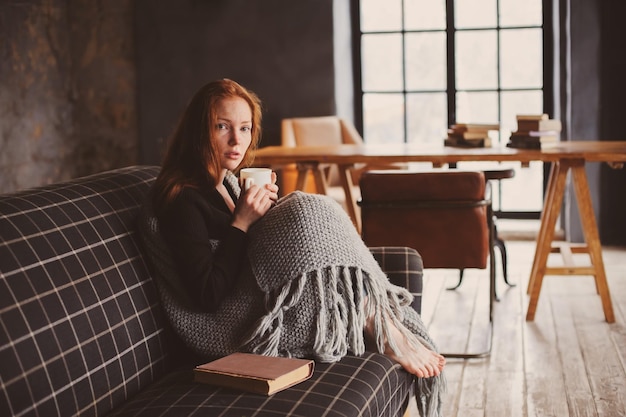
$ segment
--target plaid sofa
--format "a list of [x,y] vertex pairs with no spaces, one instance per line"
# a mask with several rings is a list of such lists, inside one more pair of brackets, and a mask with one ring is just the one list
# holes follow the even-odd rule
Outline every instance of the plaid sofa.
[[[195,361],[172,334],[161,311],[157,291],[141,252],[135,227],[139,207],[158,171],[158,167],[138,166],[106,172],[67,182],[0,196],[0,416],[248,416],[393,416],[402,415],[412,394],[412,380],[400,366],[380,354],[368,353],[361,357],[348,356],[334,364],[317,363],[313,378],[270,397],[249,394],[193,383],[191,371]],[[374,248],[373,252],[394,283],[408,286],[417,295],[413,306],[419,310],[422,266],[418,252],[405,248]]]

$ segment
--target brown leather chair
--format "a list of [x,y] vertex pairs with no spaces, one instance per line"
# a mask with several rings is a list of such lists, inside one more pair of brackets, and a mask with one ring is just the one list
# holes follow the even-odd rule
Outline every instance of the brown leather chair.
[[[494,210],[493,215],[493,242],[494,248],[499,250],[502,268],[502,272],[504,281],[508,286],[512,287],[516,285],[508,280],[508,257],[505,243],[503,239],[499,237],[497,225],[497,214]],[[502,168],[498,169],[494,168],[495,169],[483,170],[486,182],[497,182],[498,185],[501,180],[512,178],[515,176],[515,170],[511,168]],[[462,283],[464,274],[464,270],[460,269],[459,280],[457,284],[447,289],[449,290],[454,290],[460,287]]]
[[[489,266],[490,297],[489,321],[492,325],[493,303],[496,299],[495,290],[495,271],[493,233],[494,229],[489,186],[482,171],[443,170],[422,172],[381,170],[364,172],[360,178],[361,198],[362,238],[368,246],[380,246],[384,245],[405,246],[416,249],[422,257],[425,269],[432,268],[461,269],[474,268],[485,269]],[[490,355],[492,334],[491,327],[487,349],[478,353],[444,353],[446,357],[467,358],[484,357]]]

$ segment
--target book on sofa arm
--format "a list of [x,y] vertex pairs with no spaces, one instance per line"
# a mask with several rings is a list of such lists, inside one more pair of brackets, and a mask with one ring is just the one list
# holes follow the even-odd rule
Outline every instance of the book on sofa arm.
[[314,369],[314,360],[305,359],[274,357],[245,353],[234,353],[227,356],[194,368],[194,380],[198,382],[267,395],[271,395],[301,382],[311,377]]

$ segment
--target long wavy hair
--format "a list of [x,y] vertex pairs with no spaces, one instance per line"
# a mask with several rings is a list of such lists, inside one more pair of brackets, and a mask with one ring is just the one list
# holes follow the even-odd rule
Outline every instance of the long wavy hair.
[[190,101],[169,141],[163,158],[161,170],[155,182],[154,191],[154,207],[158,212],[177,197],[184,187],[215,187],[222,170],[220,159],[214,137],[214,129],[217,123],[216,107],[219,100],[238,97],[244,99],[250,107],[252,118],[251,143],[246,152],[238,169],[250,165],[260,140],[262,115],[261,102],[257,95],[229,78],[211,82],[200,89]]

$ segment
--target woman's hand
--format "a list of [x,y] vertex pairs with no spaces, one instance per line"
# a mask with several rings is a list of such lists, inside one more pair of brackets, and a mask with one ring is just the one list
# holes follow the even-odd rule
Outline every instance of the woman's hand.
[[272,183],[261,187],[253,185],[247,190],[242,192],[235,208],[232,225],[246,233],[250,226],[264,215],[278,199],[278,191],[279,187],[276,184],[277,177],[275,172],[272,172]]
[[276,185],[277,177],[276,173],[272,171],[271,176],[272,181],[271,184],[267,184],[266,183],[265,188],[270,194],[270,198],[274,204],[277,202],[278,198],[278,194],[279,188],[277,184]]

